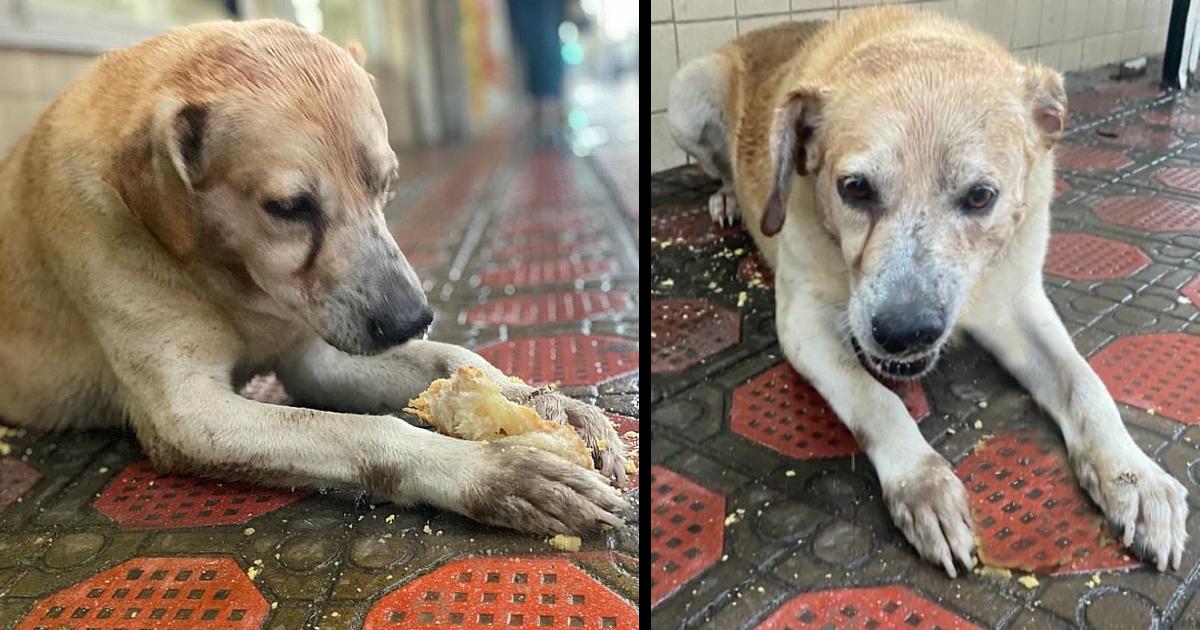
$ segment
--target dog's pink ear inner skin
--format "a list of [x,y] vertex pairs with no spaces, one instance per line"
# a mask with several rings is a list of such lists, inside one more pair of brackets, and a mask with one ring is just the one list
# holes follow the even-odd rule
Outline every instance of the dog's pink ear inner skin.
[[773,236],[781,230],[785,219],[787,200],[789,196],[793,171],[796,175],[807,176],[817,164],[817,156],[809,150],[812,143],[823,91],[812,88],[800,88],[790,91],[776,111],[770,138],[773,166],[772,187],[761,218],[760,229],[765,236]]
[[1034,123],[1041,134],[1045,148],[1052,146],[1063,136],[1067,111],[1067,100],[1062,77],[1059,73],[1045,66],[1038,65],[1026,68],[1026,91]]
[[189,196],[194,190],[195,183],[202,177],[204,158],[204,136],[208,118],[208,106],[201,104],[190,104],[168,96],[155,109],[152,117],[127,139],[107,179],[132,212],[176,259],[188,260],[197,248],[197,227],[189,212]]

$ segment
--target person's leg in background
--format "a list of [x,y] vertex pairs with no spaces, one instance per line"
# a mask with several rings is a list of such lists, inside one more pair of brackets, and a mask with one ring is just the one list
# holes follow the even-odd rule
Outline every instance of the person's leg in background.
[[565,118],[562,102],[562,89],[563,63],[559,43],[558,28],[565,16],[565,0],[508,0],[508,8],[514,41],[524,64],[526,89],[534,104],[535,133],[539,144],[560,146],[565,125]]

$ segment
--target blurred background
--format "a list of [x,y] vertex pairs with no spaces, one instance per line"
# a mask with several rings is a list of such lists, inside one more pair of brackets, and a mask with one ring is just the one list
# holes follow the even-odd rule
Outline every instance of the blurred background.
[[[462,0],[0,0],[0,154],[7,150],[62,88],[101,52],[129,45],[173,27],[200,21],[273,17],[293,21],[338,43],[358,40],[367,50],[367,69],[377,77],[392,144],[400,153],[480,138],[498,127],[532,115],[539,142],[576,155],[590,155],[604,145],[637,143],[638,3],[627,0],[510,0]],[[546,98],[547,79],[553,91],[557,72],[562,76],[559,98]],[[539,38],[549,25],[550,37]]]

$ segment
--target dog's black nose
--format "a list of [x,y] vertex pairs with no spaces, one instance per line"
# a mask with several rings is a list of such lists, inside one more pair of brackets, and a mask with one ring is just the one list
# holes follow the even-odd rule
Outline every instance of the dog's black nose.
[[929,348],[941,337],[945,329],[945,319],[941,313],[932,309],[915,309],[878,315],[872,318],[872,335],[877,344],[886,352],[892,354],[902,354],[921,351]]
[[390,312],[378,313],[368,319],[367,323],[368,333],[373,343],[378,347],[385,348],[400,344],[424,333],[432,322],[433,315],[429,307],[421,306],[419,310],[407,312]]

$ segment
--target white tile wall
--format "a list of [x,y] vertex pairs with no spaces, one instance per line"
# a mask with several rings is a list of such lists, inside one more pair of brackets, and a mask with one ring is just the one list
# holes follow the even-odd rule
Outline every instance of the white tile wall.
[[[787,20],[836,19],[870,4],[903,4],[956,16],[989,33],[1011,47],[1018,58],[1026,62],[1040,61],[1062,71],[1085,69],[1145,54],[1160,54],[1164,43],[1172,0],[852,0],[651,0],[651,170],[657,170],[685,163],[685,156],[671,141],[665,118],[669,80],[678,67],[688,60],[713,50],[741,33]],[[13,79],[9,83],[22,84],[26,79],[0,69],[0,76]]]

